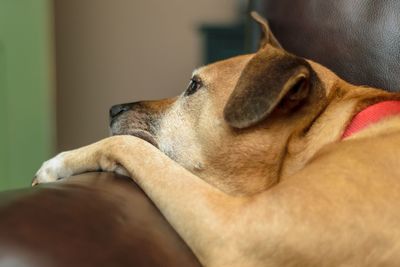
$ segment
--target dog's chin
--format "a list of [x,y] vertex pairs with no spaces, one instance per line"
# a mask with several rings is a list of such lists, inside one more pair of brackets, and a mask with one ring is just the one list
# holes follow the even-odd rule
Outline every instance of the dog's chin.
[[156,140],[152,134],[144,130],[130,130],[126,132],[116,132],[112,131],[112,135],[131,135],[142,139],[146,141],[151,144],[157,148],[158,148],[158,144]]

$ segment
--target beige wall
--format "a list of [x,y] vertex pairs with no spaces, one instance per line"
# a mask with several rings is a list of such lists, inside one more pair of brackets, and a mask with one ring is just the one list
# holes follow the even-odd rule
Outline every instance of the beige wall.
[[235,1],[231,0],[74,0],[55,0],[57,77],[58,94],[57,98],[58,150],[65,150],[91,143],[108,135],[108,108],[114,104],[149,99],[154,99],[176,95],[185,89],[193,68],[201,63],[202,42],[197,27],[203,23],[228,23],[234,21],[236,16]]

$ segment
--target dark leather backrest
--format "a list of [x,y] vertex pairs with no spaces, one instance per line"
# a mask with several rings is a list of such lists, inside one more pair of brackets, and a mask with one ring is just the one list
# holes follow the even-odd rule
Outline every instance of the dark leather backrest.
[[400,91],[400,1],[396,0],[264,0],[261,13],[270,21],[272,29],[279,40],[287,50],[297,55],[312,59],[331,69],[344,79],[358,85],[367,85],[394,91]]

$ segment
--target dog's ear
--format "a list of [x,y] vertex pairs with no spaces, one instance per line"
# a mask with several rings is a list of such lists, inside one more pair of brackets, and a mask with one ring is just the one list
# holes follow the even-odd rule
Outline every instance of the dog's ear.
[[261,28],[262,32],[261,39],[259,47],[260,49],[264,48],[267,44],[269,44],[277,48],[283,49],[281,45],[276,38],[272,32],[266,19],[262,17],[259,13],[258,13],[254,11],[252,12],[251,13],[251,17],[258,23]]
[[310,89],[310,78],[312,71],[311,67],[304,59],[296,57],[267,45],[267,48],[261,50],[251,59],[242,72],[237,84],[230,97],[224,109],[224,117],[227,123],[232,127],[242,129],[252,126],[267,118],[275,110],[286,114],[298,107],[308,96]]

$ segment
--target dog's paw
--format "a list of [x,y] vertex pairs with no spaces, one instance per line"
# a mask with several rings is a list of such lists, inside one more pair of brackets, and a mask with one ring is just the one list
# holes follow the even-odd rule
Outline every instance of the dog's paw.
[[37,172],[32,182],[32,186],[34,186],[41,183],[47,183],[57,181],[57,180],[71,176],[73,173],[66,165],[65,161],[65,157],[68,152],[64,152],[49,160],[43,163],[41,167]]

